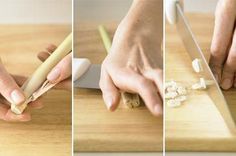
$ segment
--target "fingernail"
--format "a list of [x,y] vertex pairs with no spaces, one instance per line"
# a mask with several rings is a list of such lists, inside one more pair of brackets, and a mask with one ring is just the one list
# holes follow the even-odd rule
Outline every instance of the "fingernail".
[[226,90],[230,88],[231,88],[232,84],[232,83],[231,79],[226,78],[226,79],[223,80],[221,84],[221,87]]
[[158,103],[154,108],[154,112],[159,115],[162,115],[163,111],[162,112],[162,108]]
[[60,70],[57,68],[54,69],[48,74],[47,79],[52,82],[55,82],[60,76]]
[[11,94],[11,98],[14,104],[18,105],[22,103],[22,101],[23,103],[25,99],[24,95],[18,90],[16,89],[12,91]]

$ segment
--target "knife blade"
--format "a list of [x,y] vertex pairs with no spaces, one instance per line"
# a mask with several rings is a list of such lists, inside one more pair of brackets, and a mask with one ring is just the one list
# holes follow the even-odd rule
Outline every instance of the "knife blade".
[[74,82],[74,87],[82,88],[99,89],[100,89],[99,84],[100,77],[101,65],[99,64],[92,64],[84,74],[78,79]]
[[222,92],[213,74],[197,41],[193,33],[192,32],[187,20],[185,16],[184,15],[182,8],[179,2],[176,2],[177,21],[176,25],[178,33],[180,36],[185,47],[185,48],[192,60],[197,59],[195,58],[200,59],[202,63],[203,71],[200,76],[204,77],[207,80],[211,81],[213,83],[208,87],[207,91],[209,96],[215,105],[225,121],[231,132],[236,132],[235,130],[236,126],[235,121],[236,121],[233,117],[232,113]]

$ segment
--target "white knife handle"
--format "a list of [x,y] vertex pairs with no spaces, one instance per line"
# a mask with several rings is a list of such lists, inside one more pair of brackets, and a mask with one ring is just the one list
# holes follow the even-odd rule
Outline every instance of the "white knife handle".
[[87,58],[74,58],[73,61],[73,81],[75,81],[81,77],[88,69],[90,67],[91,63]]
[[166,12],[165,10],[166,14],[166,17],[169,23],[171,24],[175,24],[177,21],[177,16],[176,7],[176,3],[180,2],[178,1],[180,0],[166,0]]

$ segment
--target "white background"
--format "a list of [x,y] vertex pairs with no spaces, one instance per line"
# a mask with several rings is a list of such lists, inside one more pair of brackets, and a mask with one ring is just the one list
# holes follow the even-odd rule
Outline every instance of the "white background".
[[49,24],[54,23],[71,23],[72,19],[72,1],[70,0],[0,0],[0,24],[15,23],[25,24],[26,23],[30,23],[36,24],[41,23],[45,23]]

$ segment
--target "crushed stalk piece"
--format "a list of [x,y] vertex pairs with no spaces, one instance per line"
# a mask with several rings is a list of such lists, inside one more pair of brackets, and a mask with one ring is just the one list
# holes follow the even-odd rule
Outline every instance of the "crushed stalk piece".
[[194,59],[192,62],[192,66],[195,72],[198,73],[203,71],[203,69],[202,64],[200,59]]

